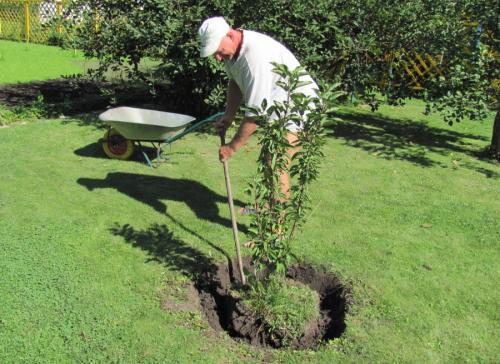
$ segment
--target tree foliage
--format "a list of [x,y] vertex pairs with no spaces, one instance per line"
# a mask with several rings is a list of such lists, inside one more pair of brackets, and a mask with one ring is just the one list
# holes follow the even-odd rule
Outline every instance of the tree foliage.
[[[341,83],[344,90],[353,97],[367,101],[375,110],[380,103],[401,104],[408,97],[418,97],[426,102],[426,112],[439,111],[447,123],[459,122],[465,118],[484,119],[489,109],[498,110],[500,69],[499,33],[498,28],[498,2],[491,0],[447,0],[443,1],[425,0],[400,1],[394,0],[333,0],[327,1],[299,0],[281,1],[247,0],[240,3],[235,19],[237,24],[263,30],[287,44],[299,57],[313,74],[320,79]],[[425,91],[417,91],[411,86],[411,79],[401,75],[401,62],[412,62],[407,53],[436,56],[442,55],[440,67],[444,72],[421,80]],[[256,2],[257,13],[242,11],[252,4]],[[500,135],[493,133],[492,145],[500,145]],[[496,148],[496,154],[500,156],[500,149]],[[499,124],[494,130],[500,130]]]
[[[179,0],[174,2],[159,0],[76,0],[73,6],[88,9],[86,20],[79,23],[80,45],[87,56],[99,58],[103,70],[109,67],[119,69],[130,63],[132,76],[150,84],[152,91],[161,87],[160,95],[170,108],[206,113],[208,105],[214,108],[220,107],[224,100],[225,75],[221,67],[211,60],[199,59],[197,30],[204,18],[222,14],[233,26],[262,31],[281,41],[291,49],[310,73],[318,79],[332,83],[339,82],[348,95],[367,101],[375,108],[383,101],[398,105],[407,97],[419,97],[427,102],[427,111],[441,111],[445,120],[451,123],[467,118],[482,119],[489,108],[498,109],[498,82],[500,69],[498,39],[498,2],[493,0],[414,0],[408,1],[386,0],[222,0],[209,1]],[[400,75],[397,68],[407,57],[403,51],[442,56],[443,74],[424,80],[425,92],[415,91],[410,84],[410,80]],[[157,60],[160,66],[154,70],[144,70],[139,67],[140,60],[146,57]]]
[[[84,52],[87,57],[98,58],[101,67],[94,72],[101,77],[109,68],[117,73],[124,73],[127,79],[137,79],[148,84],[152,92],[159,92],[162,100],[169,108],[197,114],[202,112],[203,108],[207,106],[204,102],[214,100],[211,104],[220,104],[222,100],[221,90],[225,77],[221,67],[214,62],[200,59],[197,30],[204,18],[217,15],[227,2],[219,0],[204,2],[189,0],[170,1],[156,0],[75,0],[70,10],[74,12],[85,8],[83,21],[75,25],[79,41],[78,45]],[[143,68],[140,63],[146,59],[154,61],[156,66]]]

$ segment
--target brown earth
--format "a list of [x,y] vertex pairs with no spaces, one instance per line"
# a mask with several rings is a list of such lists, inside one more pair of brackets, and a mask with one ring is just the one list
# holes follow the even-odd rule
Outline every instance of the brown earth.
[[116,102],[127,104],[142,103],[150,100],[150,96],[145,92],[143,87],[132,87],[129,85],[117,85],[105,82],[101,82],[80,78],[65,78],[52,80],[0,85],[0,103],[10,107],[27,106],[33,104],[41,96],[44,104],[48,109],[67,114],[72,114],[91,111],[106,108],[110,103],[112,99]]
[[145,84],[138,82],[131,82],[115,83],[103,81],[97,81],[87,77],[69,77],[59,79],[12,84],[0,84],[0,105],[11,107],[28,106],[36,102],[40,97],[44,108],[51,114],[59,114],[71,115],[90,112],[105,109],[109,107],[124,106],[146,107],[151,109],[188,114],[198,116],[203,116],[217,111],[204,103],[202,98],[190,93],[180,93],[179,89],[157,84],[154,96]]

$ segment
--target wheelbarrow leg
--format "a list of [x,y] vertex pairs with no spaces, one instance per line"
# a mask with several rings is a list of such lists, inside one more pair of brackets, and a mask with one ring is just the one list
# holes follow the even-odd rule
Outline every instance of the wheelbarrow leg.
[[[161,144],[159,141],[156,147],[156,157],[157,165],[164,161],[163,160]],[[154,147],[154,144],[153,145]]]
[[138,142],[139,148],[141,152],[149,166],[149,167],[154,168],[154,167],[151,160],[150,159],[147,154],[142,147],[142,145],[139,140]]

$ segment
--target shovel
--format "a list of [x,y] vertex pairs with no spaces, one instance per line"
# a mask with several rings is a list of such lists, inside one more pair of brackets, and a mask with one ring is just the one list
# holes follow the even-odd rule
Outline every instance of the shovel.
[[[246,283],[246,279],[244,274],[240,250],[240,244],[238,235],[238,231],[234,206],[228,166],[228,160],[222,161],[224,169],[225,180],[227,193],[231,219],[233,235],[235,243],[237,257],[239,270],[242,284],[245,285]],[[220,136],[221,146],[225,144],[225,134],[221,132]]]

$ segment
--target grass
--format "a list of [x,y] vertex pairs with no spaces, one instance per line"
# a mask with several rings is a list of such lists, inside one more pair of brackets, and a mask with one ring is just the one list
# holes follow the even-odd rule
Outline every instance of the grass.
[[[197,310],[162,310],[161,298],[167,296],[181,297],[186,282],[210,262],[223,260],[234,252],[222,167],[217,159],[218,137],[204,134],[191,134],[173,144],[168,164],[152,170],[138,159],[128,162],[105,159],[96,141],[105,133],[90,117],[43,121],[0,129],[0,308],[0,363],[22,362],[229,363],[235,362],[342,363],[418,363],[494,363],[500,356],[497,339],[499,326],[499,263],[500,165],[480,158],[480,152],[489,142],[492,120],[463,123],[450,127],[436,117],[422,117],[417,101],[402,109],[384,107],[376,115],[359,108],[344,108],[344,121],[329,125],[325,161],[319,181],[313,185],[313,212],[293,247],[294,254],[312,263],[328,267],[352,286],[355,302],[347,316],[347,329],[342,338],[323,345],[318,351],[284,351],[268,353],[234,341],[226,335],[214,335]],[[229,162],[233,189],[238,206],[247,201],[243,191],[247,179],[253,175],[257,150],[254,140]],[[248,223],[247,216],[239,220],[242,231]]]
[[86,63],[80,51],[68,50],[64,50],[58,47],[35,44],[28,44],[21,42],[17,42],[4,40],[0,40],[0,73],[0,84],[4,84],[54,79],[70,75],[86,73]]
[[[82,75],[87,75],[89,70],[97,69],[99,64],[97,60],[85,58],[82,51],[76,50],[63,49],[59,47],[30,43],[18,42],[0,39],[0,78],[0,84],[23,83],[34,81],[57,79],[65,76]],[[114,82],[129,81],[127,73],[132,69],[130,65],[125,64],[118,70],[107,70],[104,74],[107,80]],[[144,72],[151,72],[157,67],[159,62],[148,58],[143,58],[139,64],[139,69]]]

